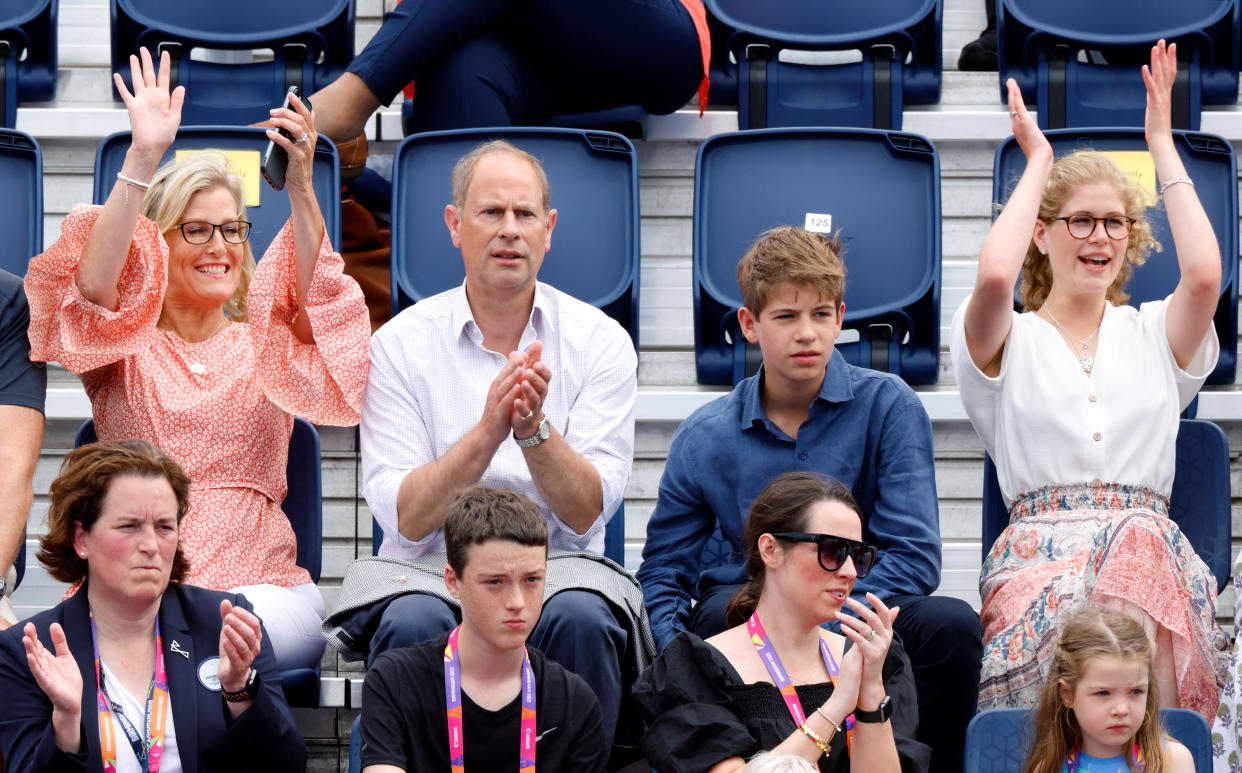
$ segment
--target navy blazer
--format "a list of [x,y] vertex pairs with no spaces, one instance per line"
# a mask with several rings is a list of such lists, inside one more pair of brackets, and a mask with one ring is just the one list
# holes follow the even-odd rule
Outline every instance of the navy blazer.
[[[159,615],[176,739],[184,773],[230,770],[302,772],[306,766],[305,744],[294,723],[282,693],[276,662],[266,634],[253,666],[260,673],[261,689],[250,708],[233,721],[219,692],[207,688],[197,676],[200,663],[217,655],[221,628],[220,602],[223,598],[252,611],[243,596],[172,583],[164,594]],[[8,773],[55,771],[89,771],[102,773],[93,649],[85,590],[31,618],[45,647],[51,649],[49,627],[53,621],[62,624],[71,651],[83,676],[82,711],[82,736],[85,748],[82,754],[67,754],[56,747],[50,722],[53,706],[30,672],[22,640],[24,621],[0,633],[0,744]]]

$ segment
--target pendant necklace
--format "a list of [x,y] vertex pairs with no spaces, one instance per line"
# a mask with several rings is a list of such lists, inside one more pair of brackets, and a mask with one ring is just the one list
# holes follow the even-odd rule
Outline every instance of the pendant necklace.
[[[1093,357],[1087,355],[1088,347],[1099,331],[1102,321],[1101,317],[1101,322],[1091,334],[1087,338],[1082,340],[1081,345],[1082,353],[1080,357],[1076,352],[1075,355],[1085,374],[1090,374],[1092,370],[1094,362]],[[1045,304],[1042,308],[1047,314],[1049,318],[1056,326],[1067,340],[1067,344],[1076,340],[1062,324],[1057,320],[1048,307]],[[1071,343],[1071,351],[1073,351],[1073,346]]]

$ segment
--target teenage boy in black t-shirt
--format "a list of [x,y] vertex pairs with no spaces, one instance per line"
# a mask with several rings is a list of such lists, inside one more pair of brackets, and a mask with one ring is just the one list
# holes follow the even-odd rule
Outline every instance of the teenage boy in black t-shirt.
[[[462,625],[457,630],[422,644],[385,651],[377,658],[365,679],[361,728],[363,773],[400,773],[420,771],[446,771],[462,763],[472,773],[519,771],[519,755],[546,770],[604,772],[608,758],[598,702],[586,683],[525,643],[541,612],[546,567],[547,531],[543,514],[531,500],[513,491],[476,486],[463,492],[448,509],[444,526],[447,561],[444,580],[451,595],[460,601]],[[461,710],[450,714],[446,682]],[[534,723],[522,720],[534,708]]]

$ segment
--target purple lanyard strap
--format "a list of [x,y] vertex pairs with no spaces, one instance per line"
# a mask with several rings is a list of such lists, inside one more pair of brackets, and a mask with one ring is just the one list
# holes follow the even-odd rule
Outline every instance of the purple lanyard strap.
[[[449,634],[444,654],[444,672],[451,773],[464,773],[464,734],[461,689],[461,670],[459,649],[457,644],[460,625]],[[522,669],[520,735],[519,740],[519,773],[535,773],[536,763],[536,689],[534,676],[528,652],[523,648],[524,659]]]
[[158,614],[155,621],[155,671],[147,695],[144,722],[146,733],[145,740],[120,706],[112,701],[107,691],[101,669],[101,660],[92,612],[90,619],[96,679],[102,763],[105,773],[115,773],[117,766],[117,747],[112,721],[113,712],[121,725],[144,773],[158,773],[165,741],[169,693]]

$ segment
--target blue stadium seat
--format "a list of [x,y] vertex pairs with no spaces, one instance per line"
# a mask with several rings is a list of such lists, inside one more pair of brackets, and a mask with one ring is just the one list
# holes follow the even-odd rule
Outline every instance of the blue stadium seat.
[[[264,129],[244,127],[191,127],[183,126],[161,163],[171,160],[179,150],[222,149],[228,151],[252,151],[255,162],[251,173],[258,175],[259,160],[268,142]],[[339,160],[335,147],[330,141],[321,137],[316,147],[313,182],[328,237],[334,247],[339,249],[341,224]],[[255,257],[259,258],[290,216],[288,191],[274,191],[260,175],[258,181],[260,205],[247,207],[247,217],[253,224],[250,241]],[[94,202],[102,205],[112,190],[130,143],[130,133],[126,131],[112,134],[102,140],[96,153],[94,176]]]
[[1238,0],[1185,0],[1173,3],[1162,0],[1098,0],[1087,7],[1075,0],[996,0],[1001,102],[1006,101],[1006,78],[1014,77],[1028,105],[1038,105],[1038,123],[1042,129],[1071,127],[1144,126],[1145,88],[1139,73],[1140,65],[1149,61],[1150,48],[1160,37],[1178,44],[1179,71],[1173,99],[1173,124],[1176,128],[1198,130],[1202,104],[1236,104],[1238,88],[1240,14]]
[[[246,125],[266,118],[269,109],[280,105],[289,86],[298,85],[309,95],[339,77],[354,56],[355,3],[351,0],[269,0],[257,3],[244,0],[213,0],[209,2],[168,2],[164,0],[111,0],[111,66],[131,87],[128,57],[145,45],[155,57],[158,50],[169,50],[172,64],[172,83],[186,86],[187,94],[182,116],[184,124]],[[270,60],[226,64],[227,53],[209,62],[191,54],[203,50],[238,52],[231,55],[249,60],[251,51],[271,51]]]
[[639,217],[637,155],[630,140],[613,133],[551,128],[497,128],[411,134],[397,148],[393,164],[393,218],[391,239],[393,315],[420,299],[460,285],[465,275],[460,251],[452,246],[444,224],[444,206],[449,203],[449,175],[457,159],[482,142],[496,138],[506,139],[537,157],[545,167],[550,184],[552,206],[559,211],[553,248],[542,264],[538,279],[604,311],[627,330],[638,349]]
[[7,248],[0,257],[0,268],[20,277],[26,275],[29,259],[43,250],[43,174],[41,150],[34,138],[25,133],[9,129],[0,129],[0,221],[0,232],[5,234]]
[[699,148],[695,171],[693,262],[696,370],[701,384],[732,384],[757,370],[761,355],[741,337],[735,314],[742,303],[736,279],[736,263],[762,232],[781,225],[805,225],[811,217],[832,219],[826,230],[840,231],[846,246],[845,328],[858,332],[856,343],[843,335],[836,348],[852,364],[893,372],[912,384],[932,384],[938,380],[940,321],[941,244],[939,155],[933,145],[922,136],[877,130],[808,128],[749,131],[711,136]]
[[[816,0],[782,0],[759,3],[749,0],[707,0],[706,5],[716,19],[735,30],[728,44],[737,62],[738,118],[740,128],[753,129],[780,126],[848,126],[900,130],[904,104],[934,104],[940,101],[943,0],[893,0],[877,3],[823,3]],[[808,64],[782,60],[782,52],[792,49],[857,52],[838,64]]]
[[[319,436],[314,426],[304,419],[295,416],[287,464],[288,491],[282,505],[294,531],[297,541],[297,565],[307,570],[313,582],[319,582],[322,563],[322,501],[321,450]],[[319,698],[319,670],[315,669],[292,669],[281,671],[282,686],[288,703],[297,706],[316,706]],[[89,419],[80,425],[75,437],[75,448],[97,440],[93,420]]]
[[[1231,492],[1228,438],[1219,426],[1209,421],[1182,419],[1176,442],[1176,469],[1170,501],[1169,516],[1178,526],[1216,579],[1219,593],[1227,587],[1231,569]],[[993,461],[985,454],[982,514],[982,555],[986,558],[996,540],[1009,523],[1008,504],[1002,495]]]
[[[555,115],[547,118],[542,124],[552,127],[614,132],[632,139],[645,139],[647,134],[648,114],[641,105],[626,105],[603,110]],[[402,106],[402,122],[404,134],[409,135],[414,133],[413,120],[417,102],[407,96]]]
[[54,99],[57,80],[57,32],[58,0],[17,0],[0,5],[0,116],[4,127],[15,127],[18,101],[48,101]]
[[[1207,380],[1207,384],[1232,384],[1235,378],[1238,334],[1238,224],[1239,212],[1236,156],[1231,143],[1215,135],[1175,131],[1174,140],[1189,175],[1194,181],[1199,198],[1213,226],[1222,258],[1222,272],[1220,298],[1215,317],[1215,327],[1221,350],[1216,367]],[[1180,276],[1173,242],[1163,205],[1148,209],[1147,215],[1152,224],[1154,238],[1163,245],[1163,252],[1151,254],[1145,265],[1136,271],[1129,287],[1132,305],[1165,298],[1173,292]],[[1148,152],[1142,129],[1101,129],[1087,130],[1068,129],[1046,132],[1057,158],[1086,147],[1106,152]],[[1015,140],[1010,136],[996,150],[993,178],[993,201],[1004,203],[1025,166],[1025,159]]]
[[[625,567],[625,509],[623,503],[610,520],[606,527],[604,555],[621,566]],[[372,556],[377,555],[384,537],[383,530],[373,517],[372,542]]]
[[[964,773],[1013,773],[1021,770],[1031,745],[1034,721],[1033,710],[1011,708],[982,711],[972,719],[967,729]],[[1165,731],[1188,748],[1198,771],[1212,771],[1211,729],[1202,716],[1190,710],[1175,708],[1161,708],[1160,715]]]

